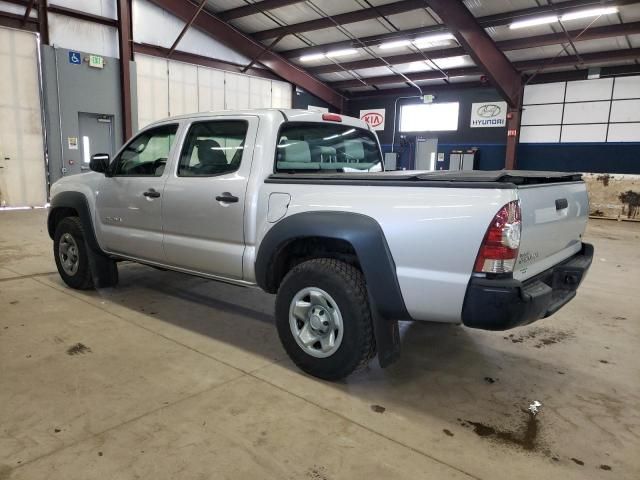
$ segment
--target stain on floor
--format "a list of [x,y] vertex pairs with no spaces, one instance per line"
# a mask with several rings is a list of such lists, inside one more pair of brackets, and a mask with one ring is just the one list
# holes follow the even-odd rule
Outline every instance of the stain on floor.
[[380,405],[375,405],[375,404],[370,407],[373,412],[380,413],[384,413],[386,410],[386,408]]
[[503,429],[495,426],[488,425],[484,423],[468,420],[459,422],[464,426],[472,429],[478,436],[488,438],[499,443],[519,448],[528,451],[534,451],[538,449],[539,445],[538,438],[540,427],[538,417],[529,412],[523,412],[525,416],[522,422],[515,431]]
[[92,352],[91,348],[90,348],[85,345],[81,343],[77,343],[66,350],[67,354],[71,356],[88,353]]

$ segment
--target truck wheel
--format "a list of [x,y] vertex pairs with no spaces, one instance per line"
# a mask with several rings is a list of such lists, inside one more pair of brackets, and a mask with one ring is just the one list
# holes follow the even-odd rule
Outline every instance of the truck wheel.
[[280,339],[289,356],[299,368],[313,376],[328,380],[342,379],[366,364],[375,354],[375,345],[371,316],[364,277],[358,269],[344,262],[327,258],[304,261],[292,269],[285,277],[279,289],[276,300],[276,322]]
[[67,217],[60,221],[57,225],[54,236],[54,256],[58,271],[64,282],[70,287],[76,289],[84,290],[93,288],[93,283],[88,258],[87,248],[84,237],[84,233],[81,222],[78,217]]

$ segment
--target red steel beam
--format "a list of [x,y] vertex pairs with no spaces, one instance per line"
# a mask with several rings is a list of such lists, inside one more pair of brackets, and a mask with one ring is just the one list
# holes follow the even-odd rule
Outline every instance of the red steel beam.
[[[263,52],[266,47],[233,27],[221,19],[207,11],[203,11],[194,22],[195,26],[226,46],[249,58],[254,58],[260,55],[260,63],[284,79],[304,89],[338,109],[342,109],[342,96],[328,85],[317,79],[301,68],[291,63],[272,51]],[[190,2],[177,0],[150,0],[155,4],[186,22],[191,18],[197,6]]]
[[0,26],[30,31],[35,32],[39,31],[38,27],[38,23],[36,19],[32,18],[27,19],[26,22],[23,22],[23,15],[20,15],[7,12],[0,11]]
[[115,19],[88,13],[66,7],[55,5],[49,5],[47,9],[49,13],[53,13],[70,17],[89,22],[96,23],[117,28],[119,22]]
[[118,29],[119,45],[121,94],[123,141],[131,138],[133,131],[132,106],[131,83],[131,72],[130,63],[133,59],[132,38],[132,27],[131,4],[130,0],[117,0]]
[[[524,9],[480,17],[476,19],[481,26],[485,28],[506,25],[516,20],[521,20],[530,17],[563,12],[591,6],[597,7],[614,6],[620,6],[630,4],[640,3],[640,0],[570,0],[565,2],[537,7]],[[338,41],[316,46],[294,49],[278,52],[286,58],[295,58],[304,55],[319,53],[326,53],[327,51],[361,46],[360,42],[372,46],[378,45],[384,42],[402,39],[411,39],[429,34],[446,31],[446,25],[432,25],[434,26],[423,27],[388,33],[362,37],[355,43],[351,40]]]
[[457,40],[487,76],[498,91],[511,107],[516,107],[519,103],[519,96],[522,89],[522,79],[519,73],[467,8],[461,1],[441,0],[426,0],[430,7],[450,29]]
[[306,0],[264,0],[262,1],[238,7],[220,12],[217,13],[217,16],[222,19],[228,21],[256,14],[286,6],[304,2]]
[[[349,62],[342,62],[339,66],[334,63],[306,69],[313,74],[321,74],[341,71],[345,69],[350,70],[370,68],[384,66],[388,64],[396,65],[429,59],[438,59],[462,55],[466,53],[462,47],[453,47],[442,49],[425,51],[421,53],[411,53],[374,58]],[[496,46],[503,51],[510,51],[566,43],[567,41],[566,35],[562,32],[496,42]],[[640,21],[630,23],[604,26],[591,28],[582,34],[576,41],[582,41],[636,34],[640,34]],[[574,40],[584,30],[567,31]]]
[[38,11],[38,29],[40,37],[40,41],[42,45],[49,45],[49,31],[48,8],[48,0],[39,0],[37,5]]
[[167,55],[168,59],[176,49],[179,43],[188,30],[193,24],[197,16],[202,11],[206,4],[207,0],[200,0],[200,4],[196,10],[193,14],[190,20],[185,24],[183,28],[180,32],[171,46]]
[[252,37],[260,41],[288,34],[301,33],[333,27],[346,24],[353,23],[406,12],[419,9],[426,8],[427,6],[424,0],[404,0],[375,7],[357,10],[335,15],[329,18],[322,18],[257,32],[252,34]]
[[23,24],[27,22],[27,21],[30,17],[31,12],[33,9],[35,2],[35,0],[30,0],[26,8],[26,10],[23,19]]
[[[560,67],[569,67],[581,65],[580,61],[575,55],[552,58],[547,58],[516,62],[512,64],[517,70],[525,72],[543,71]],[[582,65],[606,62],[640,59],[640,48],[627,49],[581,54]],[[448,77],[482,75],[483,71],[476,67],[465,67],[446,70],[446,77],[438,71],[431,70],[423,72],[410,73],[406,75],[412,81],[443,79]],[[369,85],[381,85],[404,82],[403,78],[397,75],[363,78],[359,80],[346,80],[329,83],[335,88],[344,89],[362,86],[362,81]]]

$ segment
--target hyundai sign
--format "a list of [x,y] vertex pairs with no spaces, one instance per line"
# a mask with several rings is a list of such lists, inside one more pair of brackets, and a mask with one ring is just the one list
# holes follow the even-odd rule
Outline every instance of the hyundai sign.
[[476,128],[505,127],[506,123],[507,106],[506,102],[487,102],[483,103],[473,103],[471,109],[471,115],[470,128]]

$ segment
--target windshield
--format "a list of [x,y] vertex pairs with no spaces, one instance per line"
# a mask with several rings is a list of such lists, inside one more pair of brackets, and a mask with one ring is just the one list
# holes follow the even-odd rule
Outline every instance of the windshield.
[[286,124],[281,128],[278,140],[276,159],[276,172],[353,172],[382,171],[382,162],[381,153],[375,137],[371,132],[363,129],[337,124],[300,122]]

